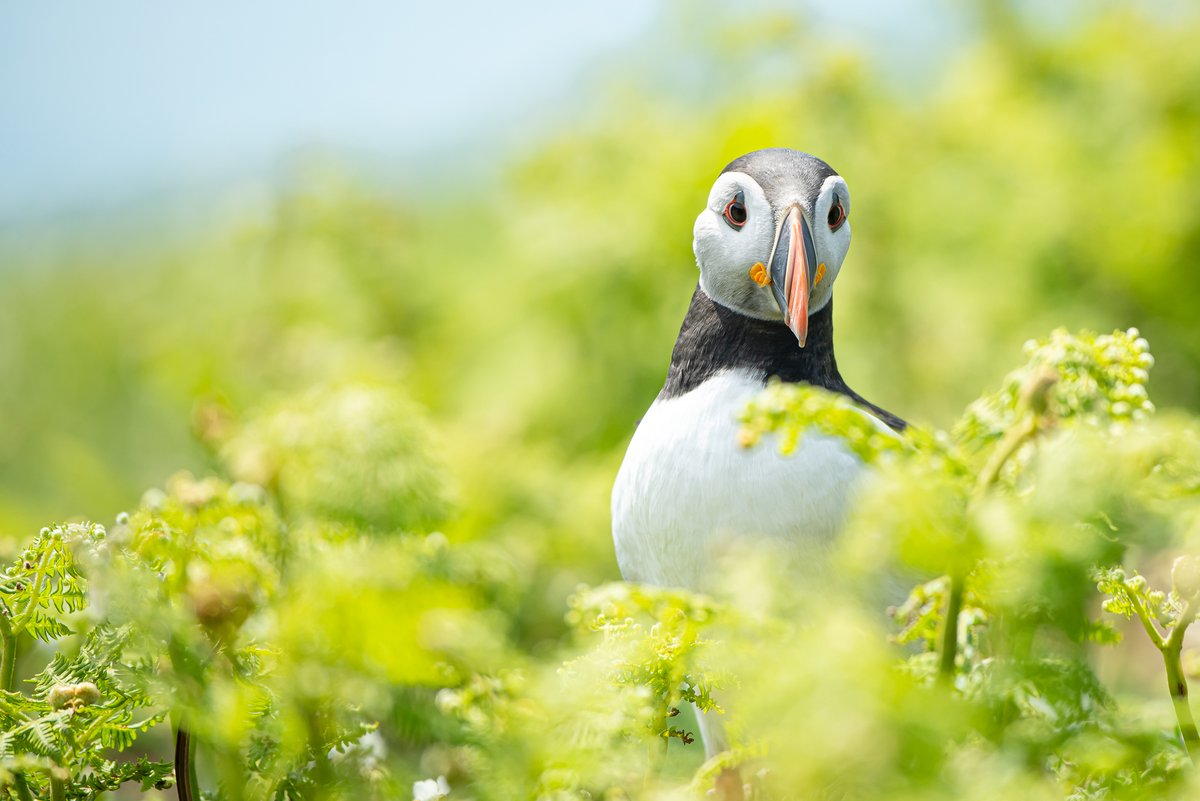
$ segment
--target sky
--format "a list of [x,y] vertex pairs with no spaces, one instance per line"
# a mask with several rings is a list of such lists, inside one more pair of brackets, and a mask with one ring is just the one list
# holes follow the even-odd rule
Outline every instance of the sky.
[[[592,68],[631,53],[650,60],[666,2],[615,0],[589,4],[544,0],[429,3],[346,0],[163,3],[147,0],[5,4],[0,11],[0,227],[82,212],[116,210],[147,196],[276,175],[303,153],[327,153],[357,161],[423,166],[493,158],[484,144],[525,115],[570,101]],[[844,0],[835,7],[811,4],[820,22],[843,39],[873,42],[897,55],[927,53],[939,38],[946,9],[936,0],[909,5],[873,0]]]
[[103,204],[106,193],[116,202],[154,185],[189,185],[231,171],[267,169],[302,147],[363,154],[428,151],[449,140],[468,140],[473,130],[562,91],[589,60],[644,33],[656,15],[655,5],[637,0],[605,0],[602,13],[581,13],[575,4],[540,0],[524,3],[462,2],[421,4],[375,0],[294,4],[277,0],[249,3],[70,2],[9,4],[0,15],[0,219],[35,216],[75,204]]

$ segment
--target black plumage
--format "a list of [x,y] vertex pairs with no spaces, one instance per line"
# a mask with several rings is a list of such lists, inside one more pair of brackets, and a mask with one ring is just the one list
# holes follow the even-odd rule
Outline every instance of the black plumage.
[[765,381],[772,376],[789,383],[802,382],[845,395],[898,432],[907,426],[904,420],[867,401],[847,386],[838,369],[833,346],[832,300],[811,316],[806,346],[801,349],[793,332],[781,321],[758,320],[717,304],[697,286],[674,348],[666,381],[657,399],[665,400],[686,394],[723,370],[740,368],[762,373]]

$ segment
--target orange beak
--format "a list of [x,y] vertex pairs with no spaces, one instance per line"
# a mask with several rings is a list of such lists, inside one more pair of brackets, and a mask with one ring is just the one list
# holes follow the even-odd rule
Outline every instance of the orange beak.
[[800,347],[804,347],[807,339],[809,302],[816,264],[815,250],[810,229],[799,205],[793,205],[780,223],[771,252],[770,271],[773,292],[783,314],[785,322],[797,337]]

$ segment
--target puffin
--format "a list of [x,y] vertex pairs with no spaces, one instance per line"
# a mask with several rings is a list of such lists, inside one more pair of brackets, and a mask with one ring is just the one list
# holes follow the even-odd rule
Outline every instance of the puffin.
[[[846,181],[822,159],[793,149],[775,148],[753,151],[732,161],[719,174],[695,223],[693,247],[700,276],[676,341],[664,385],[637,426],[616,477],[612,494],[612,527],[618,565],[626,581],[705,592],[718,588],[722,548],[747,537],[780,540],[801,566],[821,563],[847,514],[856,481],[864,469],[859,459],[836,437],[810,432],[788,456],[766,444],[751,448],[740,446],[738,415],[769,380],[813,385],[842,395],[884,429],[901,432],[906,422],[855,393],[841,377],[834,354],[832,289],[849,248],[851,196]],[[728,748],[719,719],[710,713],[700,713],[698,723],[708,757]]]

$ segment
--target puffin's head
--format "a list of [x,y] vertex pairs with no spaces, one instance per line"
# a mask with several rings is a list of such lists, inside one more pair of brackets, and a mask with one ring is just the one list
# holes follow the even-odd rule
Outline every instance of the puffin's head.
[[700,287],[712,300],[744,314],[761,319],[784,321],[794,332],[802,348],[806,342],[809,316],[826,306],[850,242],[850,195],[845,181],[824,161],[805,153],[787,149],[765,149],[749,153],[733,161],[723,170],[710,191],[706,208],[698,215],[694,228],[694,250],[701,275]]

